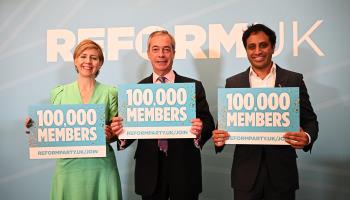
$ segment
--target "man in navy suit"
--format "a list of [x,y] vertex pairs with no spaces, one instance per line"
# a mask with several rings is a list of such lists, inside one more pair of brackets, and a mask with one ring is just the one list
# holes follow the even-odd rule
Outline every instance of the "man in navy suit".
[[[182,76],[173,71],[172,66],[175,54],[175,41],[172,35],[165,31],[156,31],[150,34],[148,41],[148,56],[153,68],[153,73],[148,77],[138,83],[184,83],[191,82],[195,83],[196,97],[196,118],[192,120],[191,133],[196,134],[196,139],[167,139],[166,151],[159,147],[159,140],[155,139],[148,139],[138,140],[137,148],[135,154],[135,190],[137,194],[141,195],[143,200],[165,200],[169,199],[176,200],[196,200],[202,190],[201,159],[200,150],[210,137],[215,125],[207,103],[205,91],[201,82],[193,79]],[[121,123],[119,116],[113,119],[112,128],[117,135],[120,131]],[[122,147],[126,147],[131,144],[134,140],[126,140],[126,144]]]
[[[262,24],[250,25],[243,34],[242,38],[248,59],[251,65],[247,70],[231,77],[226,80],[226,88],[285,87],[299,87],[300,107],[300,123],[301,127],[299,132],[288,132],[284,134],[285,141],[291,145],[236,145],[232,167],[231,176],[231,185],[234,190],[234,200],[256,200],[260,199],[269,200],[280,200],[295,199],[295,191],[299,188],[297,167],[296,160],[297,155],[295,149],[302,149],[305,151],[311,151],[313,144],[318,136],[318,124],[317,117],[313,110],[303,78],[302,74],[286,70],[280,67],[272,61],[272,57],[276,42],[276,36],[274,31]],[[213,139],[217,153],[222,151],[229,135],[226,131],[220,130],[213,130]]]

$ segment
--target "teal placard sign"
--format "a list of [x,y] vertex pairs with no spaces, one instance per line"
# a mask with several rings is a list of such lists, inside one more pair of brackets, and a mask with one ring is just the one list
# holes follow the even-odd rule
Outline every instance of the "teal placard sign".
[[119,138],[124,139],[139,139],[162,138],[195,138],[194,134],[190,133],[191,123],[191,119],[196,117],[195,83],[168,83],[166,84],[126,84],[118,86],[118,113],[123,119],[123,125],[124,131],[120,134]]
[[218,129],[229,131],[230,137],[225,143],[232,144],[287,144],[282,137],[285,132],[296,132],[300,130],[299,118],[300,114],[299,101],[299,88],[295,87],[285,87],[281,88],[220,88],[218,91]]
[[80,104],[78,105],[34,105],[29,107],[29,116],[33,121],[33,125],[30,129],[29,140],[29,147],[30,159],[64,158],[91,157],[106,157],[106,142],[104,129],[105,123],[105,105],[101,104]]

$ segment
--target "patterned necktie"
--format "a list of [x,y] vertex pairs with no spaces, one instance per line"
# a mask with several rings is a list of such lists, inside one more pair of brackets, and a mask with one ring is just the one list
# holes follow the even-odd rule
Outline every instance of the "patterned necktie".
[[167,78],[162,76],[160,76],[156,79],[161,83],[166,83]]
[[[158,146],[160,150],[161,151],[167,153],[168,147],[168,140],[166,139],[158,139]],[[156,79],[162,83],[166,83],[167,78],[165,77],[159,76],[161,77],[159,77]]]

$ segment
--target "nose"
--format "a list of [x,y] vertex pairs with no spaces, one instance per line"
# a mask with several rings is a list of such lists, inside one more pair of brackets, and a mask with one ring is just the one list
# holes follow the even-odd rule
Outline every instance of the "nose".
[[160,57],[164,57],[165,53],[164,55],[164,50],[162,48],[158,53],[159,58]]
[[258,47],[256,48],[252,51],[252,55],[255,56],[261,56],[262,54],[262,49]]
[[262,51],[260,50],[263,50],[259,47],[257,47],[254,49],[254,53],[257,54],[261,53]]
[[86,56],[85,62],[87,63],[91,63],[92,59],[93,58],[87,57]]

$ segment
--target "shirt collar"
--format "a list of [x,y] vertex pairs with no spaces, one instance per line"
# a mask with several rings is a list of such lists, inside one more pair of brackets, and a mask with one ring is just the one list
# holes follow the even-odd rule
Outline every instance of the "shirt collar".
[[[275,78],[276,72],[276,65],[273,61],[272,66],[269,73],[265,78],[265,79],[269,77],[274,76]],[[252,68],[252,66],[250,66],[249,76],[252,77],[253,77],[257,78],[258,76],[254,71]]]
[[[175,79],[175,74],[173,70],[171,70],[166,74],[162,76],[165,77],[166,77],[167,81],[167,83],[174,83]],[[160,77],[159,75],[154,72],[153,73],[153,83],[159,83],[159,81],[157,81],[158,77]]]

